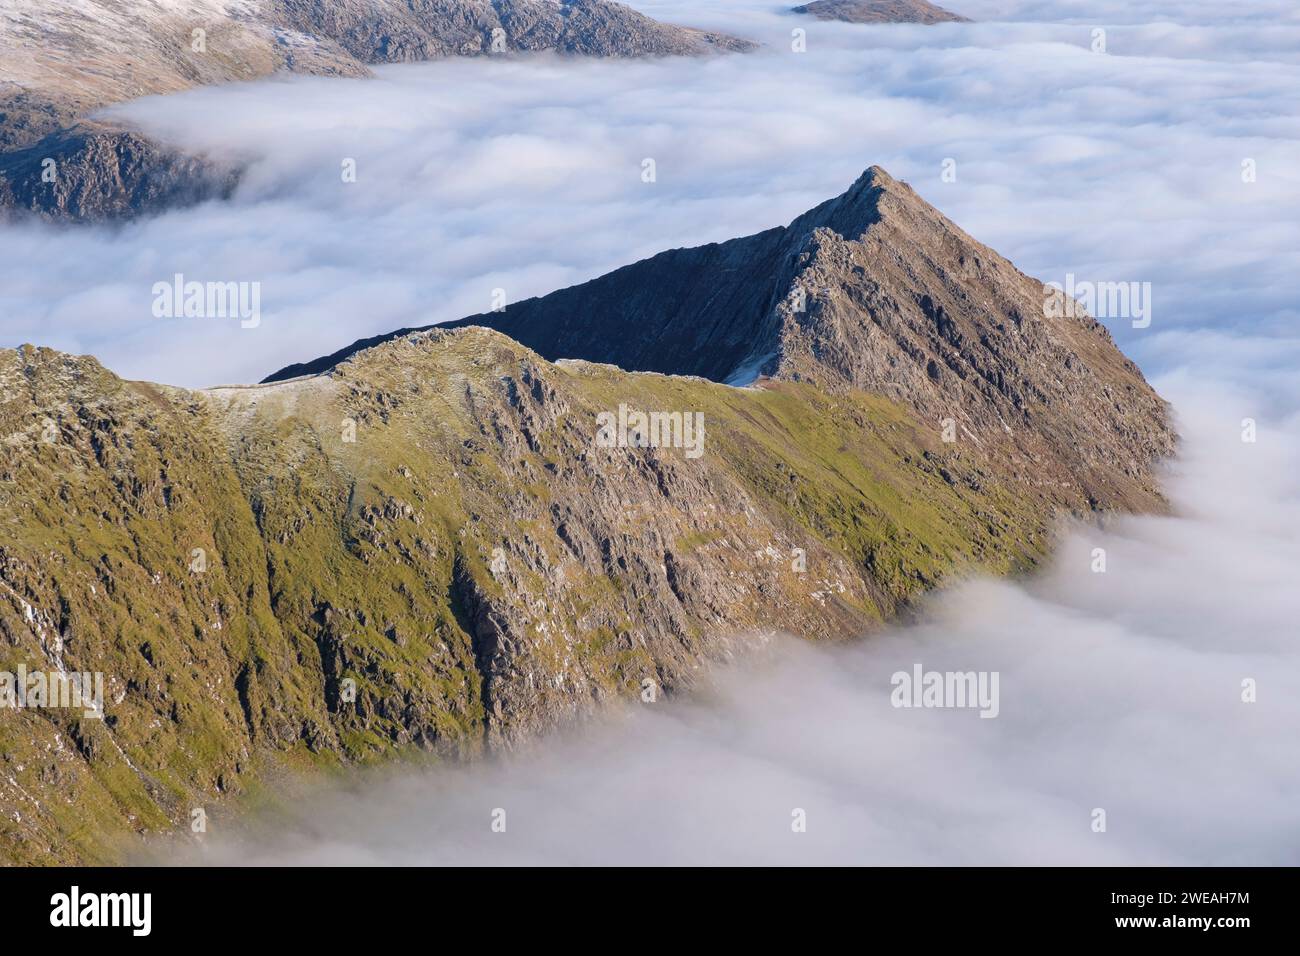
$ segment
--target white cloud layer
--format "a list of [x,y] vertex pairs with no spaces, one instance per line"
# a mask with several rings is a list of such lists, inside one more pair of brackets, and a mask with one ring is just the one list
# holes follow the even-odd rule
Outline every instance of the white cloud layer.
[[[28,341],[96,355],[120,374],[187,385],[250,380],[370,334],[482,312],[498,285],[513,299],[548,291],[670,247],[723,239],[781,223],[844,188],[870,163],[885,165],[977,237],[1041,278],[1151,281],[1155,318],[1147,330],[1113,329],[1179,410],[1187,443],[1170,483],[1178,517],[1130,519],[1070,536],[1054,569],[1029,583],[970,582],[935,600],[920,623],[842,650],[783,643],[770,657],[723,673],[709,696],[644,708],[507,764],[375,780],[288,809],[251,841],[213,838],[203,858],[236,862],[559,862],[1300,863],[1300,588],[1300,279],[1300,19],[1282,0],[1105,2],[951,0],[980,24],[875,28],[821,23],[774,12],[771,3],[643,1],[635,5],[664,19],[729,29],[767,42],[756,55],[656,62],[458,61],[383,69],[373,81],[293,79],[136,102],[121,112],[178,143],[249,157],[253,166],[237,198],[113,230],[25,226],[0,229],[0,333],[7,345]],[[891,708],[889,675],[920,660],[927,669],[999,671],[1001,715]],[[179,271],[189,279],[261,282],[263,323],[246,331],[234,320],[154,320],[149,289]],[[808,29],[808,53],[789,52],[789,30]],[[1090,52],[1093,27],[1105,27],[1108,54]],[[1092,548],[1107,548],[1107,573],[1090,571]],[[1259,441],[1240,441],[1245,417],[1259,420]],[[507,809],[507,833],[490,832],[494,807]],[[355,158],[359,181],[342,183],[339,163]],[[1258,702],[1240,701],[1244,678],[1258,680]],[[807,810],[807,833],[790,831],[794,807]],[[641,182],[643,158],[656,159],[658,182]],[[1107,810],[1107,833],[1092,832],[1092,809]],[[957,160],[957,182],[940,181],[943,159]],[[1258,181],[1242,182],[1245,159],[1254,160]]]
[[[956,8],[988,22],[965,25],[862,27],[779,13],[765,2],[639,3],[664,19],[733,29],[767,43],[756,55],[656,62],[475,59],[386,68],[373,80],[293,78],[135,101],[118,112],[181,144],[244,157],[253,163],[239,197],[117,229],[64,230],[32,225],[0,229],[0,343],[31,342],[94,354],[122,375],[190,386],[253,380],[366,335],[483,312],[498,286],[513,300],[581,281],[666,248],[728,238],[779,224],[842,190],[872,162],[907,180],[966,229],[1037,276],[1152,281],[1156,321],[1143,333],[1116,332],[1140,360],[1169,354],[1146,348],[1167,333],[1214,327],[1293,335],[1300,261],[1300,121],[1300,22],[1278,2],[1105,4],[1108,54],[1090,52],[1096,4],[969,2]],[[254,330],[230,320],[153,318],[151,288],[179,272],[194,280],[260,282],[264,321]],[[808,53],[790,52],[790,29],[808,29]],[[641,182],[642,160],[656,159],[657,183]],[[956,183],[939,179],[946,157],[957,161]],[[1257,182],[1241,182],[1244,159],[1256,161]],[[357,182],[342,182],[341,163],[357,162]],[[1057,8],[1074,22],[1043,22]]]

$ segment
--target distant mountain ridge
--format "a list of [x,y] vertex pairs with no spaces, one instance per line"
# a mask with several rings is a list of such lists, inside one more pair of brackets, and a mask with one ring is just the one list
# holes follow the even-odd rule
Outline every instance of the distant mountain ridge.
[[820,19],[869,24],[890,23],[908,23],[931,24],[947,22],[971,22],[967,18],[924,0],[815,0],[813,2],[794,7],[793,12],[812,15]]
[[53,219],[88,220],[125,218],[229,193],[238,179],[238,169],[213,160],[185,155],[118,125],[85,118],[94,109],[144,95],[175,92],[199,85],[261,78],[281,70],[318,75],[363,76],[373,64],[548,50],[575,56],[625,57],[687,55],[755,49],[754,43],[726,35],[660,23],[619,3],[598,0],[258,0],[41,0],[40,5],[19,3],[0,9],[0,211],[27,212]]

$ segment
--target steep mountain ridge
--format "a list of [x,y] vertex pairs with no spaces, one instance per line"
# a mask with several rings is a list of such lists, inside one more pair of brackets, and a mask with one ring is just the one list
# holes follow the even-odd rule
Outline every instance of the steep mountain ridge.
[[[495,328],[551,359],[572,358],[613,364],[625,369],[700,376],[723,382],[763,375],[836,389],[863,389],[900,401],[930,422],[950,421],[976,440],[1009,447],[1007,453],[1033,462],[1045,480],[1074,482],[1085,498],[1106,485],[1105,497],[1119,492],[1119,480],[1140,500],[1156,492],[1147,463],[1173,451],[1167,429],[1150,427],[1166,417],[1162,404],[1100,323],[1089,317],[1046,318],[1044,285],[970,237],[903,183],[872,166],[845,192],[800,216],[788,225],[719,244],[668,251],[573,287],[441,326]],[[282,369],[266,381],[322,371],[358,350],[385,340],[377,336],[315,361]]]
[[[119,833],[182,829],[194,807],[213,808],[278,767],[311,767],[422,752],[464,757],[524,740],[611,702],[691,687],[705,662],[726,659],[775,625],[811,639],[845,639],[873,629],[918,593],[966,567],[1000,573],[1031,566],[1047,550],[1052,514],[1079,502],[1019,485],[972,446],[953,450],[898,405],[862,393],[833,397],[798,382],[742,391],[696,379],[629,373],[583,363],[553,365],[496,332],[469,328],[409,335],[355,356],[326,375],[268,386],[196,392],[118,380],[91,360],[28,347],[0,352],[0,448],[0,670],[102,672],[106,686],[106,719],[33,708],[0,712],[0,853],[11,861],[113,860]],[[621,406],[704,414],[708,433],[701,458],[667,447],[604,447],[596,441],[598,416]]]

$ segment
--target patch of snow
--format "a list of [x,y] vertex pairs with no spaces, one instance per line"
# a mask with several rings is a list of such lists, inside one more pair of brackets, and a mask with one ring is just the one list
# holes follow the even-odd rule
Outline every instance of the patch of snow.
[[723,384],[734,387],[746,387],[751,385],[759,378],[762,368],[777,355],[776,351],[772,351],[760,356],[752,356],[744,361],[725,378]]

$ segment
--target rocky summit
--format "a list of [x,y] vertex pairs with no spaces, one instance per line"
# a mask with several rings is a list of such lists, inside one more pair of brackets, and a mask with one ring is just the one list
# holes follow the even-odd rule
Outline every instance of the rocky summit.
[[[193,807],[221,808],[281,773],[424,755],[465,758],[517,744],[620,701],[690,689],[707,669],[781,630],[818,642],[860,638],[947,579],[974,572],[1004,574],[1031,569],[1047,554],[1060,516],[1163,508],[1152,468],[1174,446],[1165,406],[1094,320],[1043,308],[1042,286],[964,234],[883,170],[871,169],[847,192],[781,228],[719,245],[665,253],[586,284],[446,328],[404,332],[293,371],[306,373],[260,385],[196,391],[120,379],[94,360],[30,346],[0,352],[0,668],[11,679],[0,721],[0,858],[18,862],[116,861],[131,835],[185,830]],[[94,674],[102,686],[101,708],[55,707],[36,697],[13,707],[16,675]]]
[[[478,325],[497,329],[551,360],[566,358],[613,364],[627,370],[697,376],[740,385],[758,377],[814,384],[826,391],[867,391],[890,398],[930,423],[949,419],[956,430],[1025,464],[1036,481],[1069,487],[1080,502],[1128,500],[1142,508],[1158,494],[1148,465],[1172,451],[1163,406],[1099,322],[1075,310],[1046,310],[1044,285],[965,233],[901,182],[874,166],[846,191],[782,227],[722,243],[668,251],[583,284],[442,326],[448,328]],[[356,350],[378,344],[382,337],[356,343],[332,355],[276,372],[268,381],[326,370]],[[1045,311],[1075,312],[1076,318],[1047,320]]]
[[0,214],[28,213],[55,220],[86,221],[127,218],[229,194],[240,174],[235,160],[189,156],[117,123],[88,117],[96,109],[144,95],[172,93],[199,85],[256,79],[281,71],[330,76],[365,76],[372,65],[459,56],[502,55],[552,50],[565,55],[608,57],[681,56],[755,49],[755,44],[729,35],[660,23],[620,3],[601,0],[275,0],[46,0],[0,8]]

